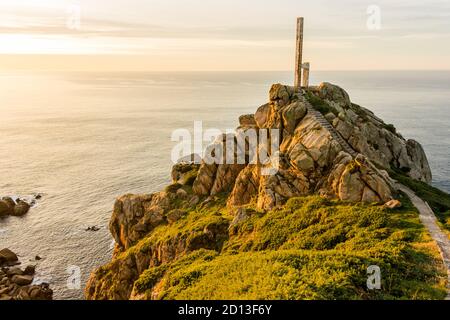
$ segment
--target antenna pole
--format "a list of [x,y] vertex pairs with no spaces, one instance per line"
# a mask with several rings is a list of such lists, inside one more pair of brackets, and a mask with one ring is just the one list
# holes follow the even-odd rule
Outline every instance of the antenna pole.
[[303,43],[303,27],[304,19],[303,17],[299,17],[298,19],[297,17],[297,26],[296,47],[296,52],[295,73],[295,81],[294,86],[297,90],[301,91],[302,77],[302,65]]

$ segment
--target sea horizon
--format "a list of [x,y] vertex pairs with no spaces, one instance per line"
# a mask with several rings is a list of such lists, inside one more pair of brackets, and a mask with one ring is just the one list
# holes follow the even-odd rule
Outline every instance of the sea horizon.
[[[1,94],[0,151],[4,156],[0,161],[1,173],[0,196],[42,194],[42,198],[26,217],[2,221],[0,239],[3,245],[21,253],[23,261],[31,260],[36,254],[42,256],[36,279],[50,282],[57,299],[83,299],[83,287],[91,271],[109,260],[112,252],[111,241],[108,226],[115,198],[126,193],[151,193],[163,189],[170,181],[170,152],[175,143],[170,140],[171,132],[178,128],[192,129],[194,120],[203,120],[205,127],[223,129],[238,127],[238,115],[253,112],[268,100],[268,91],[272,83],[293,84],[293,73],[287,71],[267,72],[55,72],[45,74],[33,72],[19,75],[4,73],[0,76]],[[415,72],[410,71],[374,71],[368,72],[314,71],[311,75],[311,84],[327,81],[338,85],[347,90],[353,102],[368,108],[388,123],[392,123],[405,138],[412,138],[423,144],[434,175],[433,185],[450,193],[450,141],[448,141],[450,117],[450,71]],[[80,266],[83,286],[79,290],[68,289],[66,283],[68,266]],[[94,233],[85,232],[86,227],[97,225],[101,229]]]

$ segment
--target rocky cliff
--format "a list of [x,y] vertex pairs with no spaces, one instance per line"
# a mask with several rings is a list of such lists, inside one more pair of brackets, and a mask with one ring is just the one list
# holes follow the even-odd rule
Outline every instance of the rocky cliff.
[[[205,160],[212,155],[207,153],[201,164],[185,161],[176,164],[172,171],[173,184],[161,192],[148,195],[125,195],[117,199],[110,223],[110,230],[116,242],[114,257],[110,263],[93,272],[87,284],[85,296],[89,299],[127,299],[180,298],[177,294],[171,295],[181,280],[168,277],[197,263],[211,263],[230,253],[230,261],[243,252],[265,252],[269,247],[277,252],[263,258],[265,264],[283,260],[282,248],[310,249],[318,245],[303,243],[307,237],[303,237],[302,244],[296,247],[291,244],[299,242],[299,230],[319,227],[310,225],[312,219],[325,219],[317,234],[335,232],[329,245],[324,245],[325,250],[349,246],[352,241],[370,242],[349,231],[353,224],[363,223],[370,230],[372,222],[363,222],[358,219],[379,219],[398,196],[388,172],[394,169],[424,182],[431,182],[431,172],[423,149],[417,141],[404,139],[393,126],[385,123],[370,111],[351,102],[348,95],[342,88],[324,82],[320,86],[297,92],[291,87],[278,84],[272,86],[269,95],[269,102],[258,108],[255,114],[244,115],[239,118],[240,125],[232,139],[247,141],[243,163],[238,162],[237,150],[227,150],[227,135],[219,136],[215,143],[222,151],[219,157],[224,161],[227,156],[237,161],[230,164],[225,161],[214,163]],[[279,150],[271,150],[267,144],[258,143],[257,149],[266,148],[270,161],[263,163],[252,161],[248,131],[255,130],[260,134],[278,129]],[[293,217],[288,224],[279,226],[276,232],[289,234],[256,243],[256,239],[271,230],[269,226],[300,210],[304,216]],[[341,204],[347,207],[342,212],[353,212],[355,207],[362,210],[359,214],[346,216],[339,224],[345,231],[339,229],[338,224],[326,228],[327,215],[340,212]],[[330,209],[320,218],[311,216],[321,205]],[[253,298],[258,296],[235,293],[228,298],[248,297]],[[277,169],[268,175],[264,170],[273,168],[275,163]],[[288,225],[297,223],[297,229],[292,230]],[[364,217],[366,208],[372,218]],[[276,218],[279,212],[284,212],[283,218]],[[326,255],[313,259],[327,260]],[[303,251],[300,255],[296,259],[305,259]],[[254,227],[262,223],[258,233]],[[181,281],[191,281],[189,277]]]

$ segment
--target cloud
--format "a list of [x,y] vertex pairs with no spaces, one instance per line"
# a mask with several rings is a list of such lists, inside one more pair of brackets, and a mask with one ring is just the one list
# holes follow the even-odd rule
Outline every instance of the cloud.
[[[297,14],[304,14],[306,18],[305,53],[315,65],[326,66],[336,63],[343,68],[350,68],[359,60],[361,66],[372,63],[367,57],[376,56],[376,61],[401,62],[407,61],[413,68],[424,61],[434,61],[435,50],[443,57],[450,53],[450,0],[379,0],[375,1],[347,0],[338,1],[328,0],[305,1],[291,0],[282,0],[278,2],[258,0],[217,0],[208,2],[197,0],[128,0],[126,7],[121,0],[83,0],[80,29],[76,31],[66,27],[68,16],[67,7],[76,0],[8,0],[10,6],[4,6],[4,0],[0,0],[0,52],[12,54],[23,53],[125,54],[157,56],[161,57],[160,64],[172,57],[171,63],[178,62],[181,69],[185,64],[191,68],[202,64],[206,57],[213,57],[211,63],[219,61],[222,67],[227,63],[236,68],[234,63],[258,61],[261,69],[267,69],[270,64],[278,67],[283,63],[289,65],[293,61],[295,34],[295,18]],[[379,31],[367,30],[367,7],[370,3],[380,6],[382,23]],[[414,47],[418,47],[421,55],[415,62],[409,58]],[[440,63],[447,65],[447,59],[439,58]],[[19,3],[27,2],[27,5],[15,5],[15,1]]]
[[[81,14],[81,27],[78,31],[66,27],[69,11],[52,8],[23,8],[19,11],[12,8],[2,8],[0,15],[0,34],[20,34],[54,36],[62,36],[82,38],[102,37],[115,38],[182,39],[235,40],[260,42],[269,41],[289,41],[293,39],[295,30],[290,23],[281,22],[270,24],[256,20],[252,25],[233,24],[224,26],[216,25],[203,26],[163,25],[140,23],[135,23],[128,21],[97,19]],[[379,0],[378,4],[382,11],[383,32],[375,33],[368,32],[365,26],[366,13],[363,9],[358,16],[354,10],[337,10],[336,5],[333,1],[325,2],[331,11],[318,19],[311,19],[309,26],[309,36],[319,41],[325,41],[329,39],[336,41],[356,40],[373,38],[412,37],[416,34],[420,37],[427,36],[432,33],[447,36],[450,29],[450,1],[431,0],[426,5],[422,1],[410,0],[406,1],[402,0],[396,1]],[[344,6],[366,6],[359,0],[343,0]]]
[[20,34],[53,36],[58,35],[64,35],[72,37],[101,37],[124,38],[154,38],[159,39],[163,38],[170,39],[180,38],[241,40],[254,41],[281,40],[291,39],[290,35],[293,31],[292,28],[286,28],[280,27],[276,28],[265,26],[246,27],[242,26],[224,26],[202,27],[188,26],[184,27],[178,26],[167,26],[96,19],[80,16],[80,29],[71,29],[67,27],[67,22],[70,16],[47,12],[32,13],[30,10],[29,12],[12,13],[4,12],[0,15],[0,34]]

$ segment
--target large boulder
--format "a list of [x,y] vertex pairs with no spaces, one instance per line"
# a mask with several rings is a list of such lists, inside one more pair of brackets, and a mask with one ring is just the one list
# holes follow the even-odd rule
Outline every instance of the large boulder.
[[117,199],[115,203],[113,213],[110,222],[110,230],[119,248],[126,249],[133,245],[145,235],[156,227],[164,222],[164,213],[170,206],[170,196],[163,192],[150,195],[125,195]]
[[0,266],[3,265],[12,265],[17,263],[18,262],[18,258],[16,254],[7,248],[3,248],[5,249],[0,250]]
[[30,299],[31,300],[52,300],[53,292],[49,287],[49,284],[45,283],[42,283],[42,284],[30,286],[27,288],[27,292]]
[[14,210],[12,215],[17,216],[22,216],[26,214],[30,209],[30,205],[26,202],[22,200],[18,200],[17,204],[15,205]]
[[274,175],[261,176],[260,188],[257,201],[257,208],[261,210],[269,210],[282,205],[290,198],[307,195],[310,191],[310,185],[308,180],[302,173],[292,169],[283,169],[285,170],[280,170]]
[[284,85],[280,84],[274,84],[270,89],[269,94],[269,98],[270,102],[280,107],[284,106],[290,103],[290,102],[293,98],[295,93],[295,91],[294,87]]
[[260,167],[255,165],[249,165],[241,171],[237,177],[232,191],[228,200],[228,206],[238,206],[250,203],[252,199],[257,198],[261,179],[260,174]]
[[3,217],[14,214],[14,206],[11,206],[8,202],[4,200],[0,200],[0,218]]
[[13,209],[14,209],[14,208],[16,204],[16,202],[10,197],[3,197],[2,200],[7,203],[10,208]]
[[266,126],[266,124],[270,116],[272,109],[271,105],[268,103],[259,107],[256,112],[254,116],[255,121],[258,127],[261,128],[265,128]]
[[[216,141],[207,148],[203,162],[200,167],[196,178],[193,184],[193,192],[200,196],[213,196],[222,192],[230,192],[235,184],[236,179],[240,172],[245,167],[245,163],[239,163],[238,154],[239,150],[236,148],[233,150],[227,150],[227,139],[231,139],[235,146],[237,145],[237,140],[235,136],[224,134],[216,139]],[[244,162],[246,160],[244,156]]]
[[20,286],[23,286],[31,284],[33,280],[33,276],[31,275],[13,275],[11,281],[14,283]]
[[349,106],[351,102],[349,96],[347,92],[341,88],[337,86],[327,82],[324,82],[319,85],[318,89],[320,98],[340,104],[345,106]]
[[116,200],[109,226],[110,231],[116,243],[119,252],[126,250],[134,245],[153,230],[160,225],[168,223],[168,213],[175,209],[186,208],[196,205],[199,201],[198,196],[189,191],[186,187],[181,186],[176,192],[160,192],[148,195],[138,195],[128,194],[120,197]]
[[394,200],[389,201],[386,203],[385,203],[383,207],[386,208],[390,209],[394,209],[401,208],[402,207],[402,203],[398,200],[394,199]]
[[203,163],[200,168],[198,173],[196,179],[193,184],[193,191],[198,195],[203,196],[207,196],[211,194],[211,191],[215,182],[216,173],[217,171],[218,165],[213,163],[211,164]]
[[363,156],[359,155],[354,159],[345,152],[341,152],[334,161],[334,165],[328,178],[328,189],[340,199],[345,201],[371,203],[386,203],[394,198],[395,189],[390,180],[386,177]]
[[239,117],[239,121],[240,127],[254,127],[257,125],[256,123],[254,114],[247,114]]
[[423,181],[429,183],[432,181],[432,175],[431,171],[426,155],[422,146],[415,140],[410,139],[406,141],[407,156],[409,154],[409,159],[408,164],[410,169],[408,173],[410,177],[414,179]]
[[16,203],[12,198],[8,197],[3,197],[0,201],[0,217],[3,217],[8,215],[15,216],[22,216],[26,214],[30,209],[31,205],[24,201],[25,200],[18,199]]
[[192,163],[183,162],[175,164],[172,168],[171,176],[172,178],[172,182],[174,183],[178,183],[182,185],[192,185],[194,182],[197,176],[200,165],[198,164]]
[[295,129],[296,129],[297,125],[300,121],[305,116],[307,112],[307,108],[304,104],[297,101],[284,108],[282,114],[284,128],[288,133],[293,134]]

